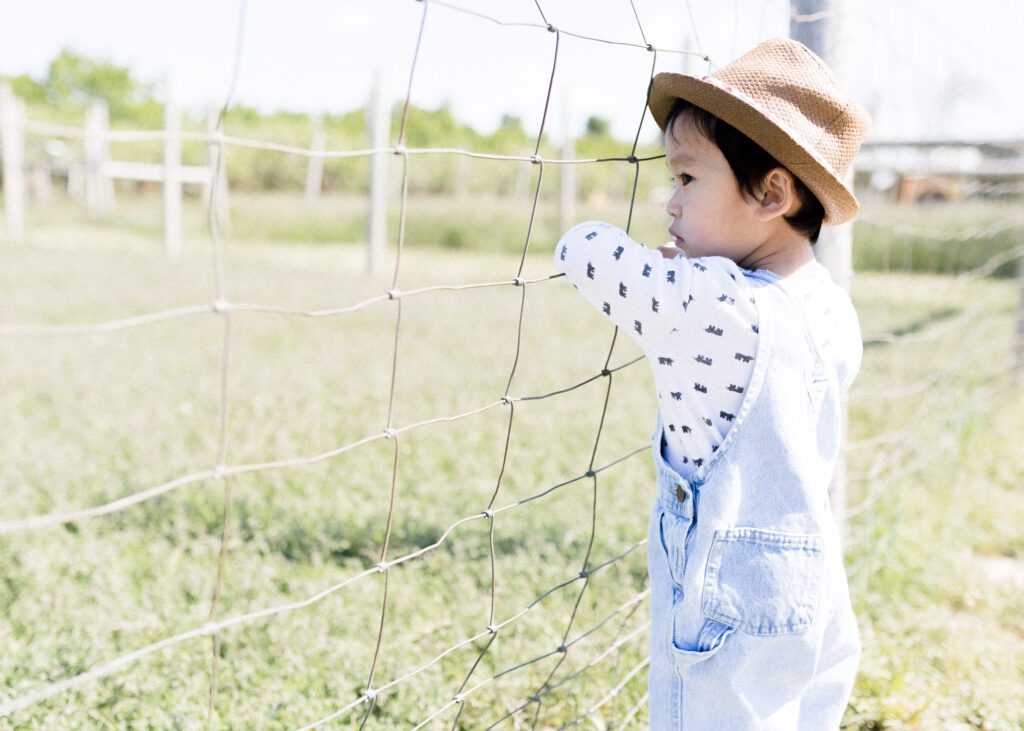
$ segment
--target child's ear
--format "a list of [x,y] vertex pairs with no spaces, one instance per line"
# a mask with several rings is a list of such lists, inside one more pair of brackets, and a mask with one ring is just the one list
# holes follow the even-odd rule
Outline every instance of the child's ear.
[[776,167],[767,174],[762,182],[758,203],[758,213],[760,218],[767,220],[791,213],[790,209],[799,207],[800,202],[796,193],[793,177],[790,172],[781,167]]

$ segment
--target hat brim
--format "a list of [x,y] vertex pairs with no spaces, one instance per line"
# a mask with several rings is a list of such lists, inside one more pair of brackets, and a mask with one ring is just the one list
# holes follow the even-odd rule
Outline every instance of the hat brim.
[[806,185],[822,204],[825,210],[824,224],[835,225],[851,220],[859,209],[859,203],[851,190],[813,151],[800,144],[788,130],[750,102],[711,83],[692,76],[663,72],[654,76],[647,104],[655,120],[661,129],[665,132],[665,120],[677,97],[688,101],[728,123],[763,148]]

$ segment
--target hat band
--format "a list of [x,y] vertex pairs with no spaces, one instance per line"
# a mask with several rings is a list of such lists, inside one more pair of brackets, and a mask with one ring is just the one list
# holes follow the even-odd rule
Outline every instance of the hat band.
[[737,98],[753,107],[762,114],[770,117],[767,111],[756,101],[741,91],[713,76],[707,75],[701,77],[701,81],[708,83],[725,92]]

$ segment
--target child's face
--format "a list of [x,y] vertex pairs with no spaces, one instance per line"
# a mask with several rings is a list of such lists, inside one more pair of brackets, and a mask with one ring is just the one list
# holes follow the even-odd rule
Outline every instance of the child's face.
[[761,243],[762,230],[755,213],[759,207],[757,201],[741,192],[737,181],[725,157],[716,145],[708,140],[685,119],[676,119],[665,135],[666,164],[675,183],[675,189],[665,207],[672,220],[669,229],[675,243],[688,257],[723,256],[741,264]]

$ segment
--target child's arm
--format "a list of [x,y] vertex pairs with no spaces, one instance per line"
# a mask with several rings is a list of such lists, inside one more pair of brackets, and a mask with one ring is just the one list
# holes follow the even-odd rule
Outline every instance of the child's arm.
[[734,263],[719,257],[697,260],[687,260],[675,246],[667,245],[654,250],[634,241],[621,229],[604,222],[587,222],[571,228],[561,239],[555,249],[554,262],[556,270],[563,273],[584,297],[643,346],[649,346],[658,342],[674,328],[695,298],[712,298],[725,302],[735,298],[740,269]]
[[588,301],[643,345],[660,339],[666,334],[683,311],[679,304],[681,287],[686,285],[690,267],[669,260],[658,250],[648,248],[634,241],[621,229],[603,222],[587,222],[571,228],[559,242],[555,251],[555,269],[563,273]]

